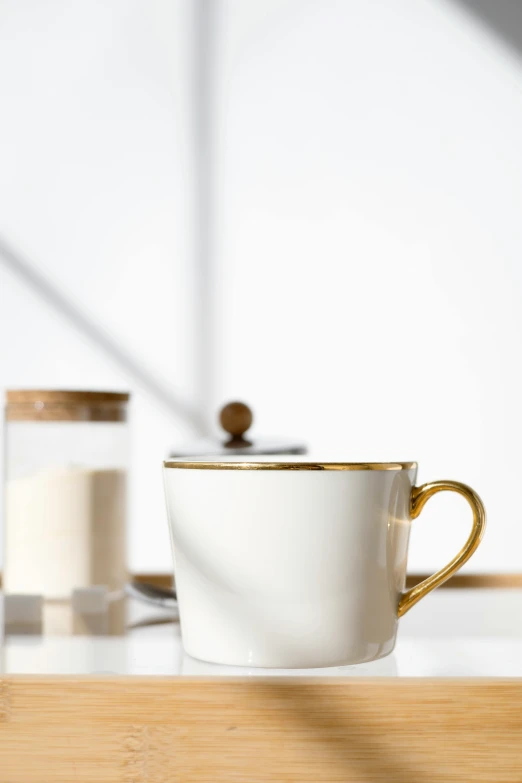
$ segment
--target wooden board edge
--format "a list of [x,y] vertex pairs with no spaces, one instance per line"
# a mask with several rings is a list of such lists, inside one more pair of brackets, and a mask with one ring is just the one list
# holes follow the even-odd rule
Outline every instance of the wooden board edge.
[[[522,573],[501,573],[479,574],[465,573],[455,575],[442,585],[439,589],[463,589],[503,589],[522,588]],[[145,572],[132,574],[131,578],[139,582],[151,584],[158,587],[169,588],[173,587],[173,573]],[[408,589],[416,585],[428,577],[428,573],[408,574],[406,584]],[[2,576],[0,572],[0,589],[2,586]]]
[[0,779],[14,783],[72,781],[83,783],[227,783],[233,780],[245,783],[353,783],[385,781],[389,783],[439,783],[444,780],[459,781],[519,783],[522,764],[522,680],[490,679],[387,678],[298,681],[294,678],[170,678],[160,677],[80,678],[74,677],[48,678],[9,676],[0,683],[3,703],[0,720]]

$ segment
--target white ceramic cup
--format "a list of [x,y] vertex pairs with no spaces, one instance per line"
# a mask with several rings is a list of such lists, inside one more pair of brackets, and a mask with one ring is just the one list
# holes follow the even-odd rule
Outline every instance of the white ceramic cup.
[[[481,500],[470,487],[448,480],[415,487],[417,463],[325,463],[269,461],[248,462],[237,457],[229,461],[172,460],[164,463],[165,488],[173,549],[183,645],[189,656],[214,663],[253,667],[302,668],[352,664],[370,661],[388,655],[394,649],[398,619],[421,598],[456,572],[476,550],[485,528],[485,512]],[[467,543],[450,564],[423,582],[404,593],[410,524],[433,494],[447,489],[465,496],[473,511],[473,527]]]

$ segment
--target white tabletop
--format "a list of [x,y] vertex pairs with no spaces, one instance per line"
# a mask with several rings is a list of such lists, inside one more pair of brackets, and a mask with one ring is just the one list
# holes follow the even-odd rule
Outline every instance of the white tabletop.
[[[0,650],[0,674],[81,674],[191,676],[265,676],[374,677],[522,677],[522,590],[446,589],[436,592],[424,600],[401,620],[397,645],[393,654],[374,663],[324,669],[292,670],[258,669],[218,666],[191,659],[183,650],[179,624],[173,622],[166,624],[142,626],[129,631],[125,637],[81,636],[9,636],[4,638]],[[140,608],[139,615],[151,618],[160,616],[158,611]]]

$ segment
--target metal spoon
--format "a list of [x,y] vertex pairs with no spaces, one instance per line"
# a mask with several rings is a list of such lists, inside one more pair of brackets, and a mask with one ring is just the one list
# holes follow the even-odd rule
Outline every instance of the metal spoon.
[[154,606],[177,611],[178,606],[177,601],[177,596],[175,590],[156,586],[152,584],[135,581],[125,584],[125,594],[131,597]]

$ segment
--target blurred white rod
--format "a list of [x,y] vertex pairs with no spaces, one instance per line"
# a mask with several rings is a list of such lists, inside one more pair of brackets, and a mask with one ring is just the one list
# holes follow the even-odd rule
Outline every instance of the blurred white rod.
[[216,22],[219,0],[193,0],[192,73],[193,82],[192,87],[193,114],[192,121],[194,168],[194,218],[193,253],[195,276],[194,320],[195,328],[196,385],[199,407],[208,429],[214,413],[215,397],[215,299],[216,283],[214,257],[215,247],[214,224],[214,172],[213,147],[215,139],[214,94],[213,74],[215,69]]

